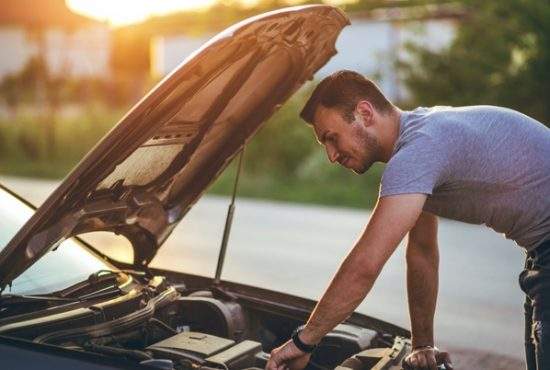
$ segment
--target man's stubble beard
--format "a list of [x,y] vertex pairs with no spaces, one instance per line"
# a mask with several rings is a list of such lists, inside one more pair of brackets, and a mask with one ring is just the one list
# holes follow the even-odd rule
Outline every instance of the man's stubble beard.
[[365,149],[364,154],[365,154],[361,160],[362,164],[361,168],[355,169],[352,170],[358,174],[362,174],[366,172],[377,160],[378,154],[381,150],[380,144],[377,138],[369,133],[365,130],[361,130],[357,133],[360,140],[360,146]]

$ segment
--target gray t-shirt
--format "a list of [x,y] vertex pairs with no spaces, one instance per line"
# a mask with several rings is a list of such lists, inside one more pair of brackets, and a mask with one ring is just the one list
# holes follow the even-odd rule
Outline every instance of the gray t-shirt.
[[384,171],[380,189],[380,196],[411,193],[423,193],[428,195],[424,210],[440,216],[473,224],[485,224],[528,250],[532,249],[544,241],[550,239],[550,130],[539,122],[514,110],[491,106],[473,106],[469,107],[444,107],[420,108],[401,114],[400,130],[393,154]]

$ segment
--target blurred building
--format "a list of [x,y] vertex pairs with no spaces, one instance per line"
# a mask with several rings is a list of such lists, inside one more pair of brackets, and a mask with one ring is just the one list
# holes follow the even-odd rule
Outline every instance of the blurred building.
[[213,36],[213,34],[201,35],[203,36],[182,35],[158,36],[151,39],[151,54],[150,58],[151,76],[158,77],[164,76],[170,72],[180,64],[184,59],[201,46]]
[[42,57],[51,75],[58,75],[80,77],[95,77],[104,78],[110,75],[110,55],[111,39],[108,25],[71,12],[63,0],[0,0],[0,44],[2,48],[0,62],[0,80],[4,75],[20,72],[33,57]]
[[[398,60],[411,61],[406,46],[410,42],[427,46],[435,51],[448,46],[453,40],[458,23],[464,16],[462,9],[455,4],[414,7],[385,8],[367,12],[350,14],[352,24],[343,30],[336,44],[338,52],[314,77],[321,78],[336,70],[349,69],[358,71],[376,80],[386,95],[395,101],[402,101],[408,98],[406,89],[400,78],[396,65]],[[179,34],[154,37],[151,41],[151,72],[153,76],[164,76],[180,64],[185,58],[209,39],[213,35],[195,36]]]

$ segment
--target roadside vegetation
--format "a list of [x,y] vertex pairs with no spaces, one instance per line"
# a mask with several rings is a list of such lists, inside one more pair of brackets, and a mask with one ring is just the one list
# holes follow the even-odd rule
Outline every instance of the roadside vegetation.
[[[298,113],[311,90],[311,83],[293,96],[262,128],[245,150],[243,165],[238,192],[239,196],[271,199],[275,200],[355,207],[372,207],[376,199],[382,166],[374,166],[367,176],[358,176],[329,162],[323,148],[316,142],[311,128],[298,118]],[[105,102],[99,101],[83,109],[79,108],[61,110],[53,114],[44,111],[42,116],[34,109],[21,107],[16,115],[0,120],[0,173],[5,175],[59,179],[63,178],[123,115],[127,109],[109,107]],[[229,195],[233,189],[237,160],[234,161],[211,187],[210,193]]]

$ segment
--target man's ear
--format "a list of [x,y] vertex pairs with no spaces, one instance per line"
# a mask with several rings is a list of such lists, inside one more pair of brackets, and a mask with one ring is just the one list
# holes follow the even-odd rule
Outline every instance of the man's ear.
[[358,119],[357,115],[359,115],[366,126],[371,126],[374,122],[375,113],[375,109],[374,107],[369,101],[365,100],[361,100],[356,104],[356,109],[354,114],[356,115],[356,120]]

